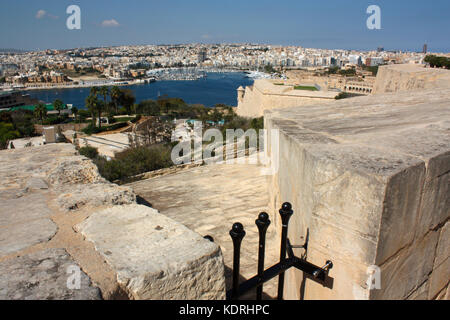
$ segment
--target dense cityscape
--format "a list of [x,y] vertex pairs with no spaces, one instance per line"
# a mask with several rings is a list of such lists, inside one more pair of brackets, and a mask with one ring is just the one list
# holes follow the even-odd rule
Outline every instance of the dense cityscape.
[[216,45],[193,44],[189,45],[163,45],[133,46],[63,50],[48,50],[36,52],[10,53],[0,54],[0,80],[2,87],[29,88],[42,88],[49,84],[60,86],[80,86],[133,80],[137,83],[147,80],[148,81],[171,78],[175,80],[186,79],[197,79],[198,75],[164,77],[154,70],[164,70],[170,68],[198,68],[216,71],[235,70],[267,71],[272,72],[286,70],[331,67],[345,68],[365,65],[371,67],[383,64],[400,63],[421,63],[427,50],[425,45],[422,52],[385,51],[381,47],[376,50],[366,52],[347,50],[334,50],[312,49],[289,46],[273,46],[249,44],[220,44]]

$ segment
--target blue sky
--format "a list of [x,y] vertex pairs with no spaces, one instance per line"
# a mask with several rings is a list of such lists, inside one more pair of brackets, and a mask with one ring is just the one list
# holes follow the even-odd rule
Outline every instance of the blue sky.
[[[0,5],[0,48],[33,49],[53,49],[98,46],[147,44],[198,43],[238,43],[247,42],[286,45],[297,45],[316,48],[371,49],[384,45],[385,49],[420,50],[425,42],[432,51],[450,51],[450,0],[383,0],[270,0],[98,0],[1,0]],[[66,25],[66,8],[73,3],[81,7],[82,30],[67,30]],[[366,21],[369,16],[366,12],[367,7],[373,4],[380,5],[382,16],[382,30],[367,30]]]

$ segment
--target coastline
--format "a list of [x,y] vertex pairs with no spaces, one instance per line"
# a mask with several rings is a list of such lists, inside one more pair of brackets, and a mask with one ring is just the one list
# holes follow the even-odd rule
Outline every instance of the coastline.
[[[147,84],[159,81],[195,81],[200,79],[189,78],[183,79],[169,79],[171,78],[157,79],[154,77],[149,77],[144,79],[119,80],[103,79],[99,78],[90,80],[79,80],[75,78],[69,78],[74,82],[79,82],[76,84],[72,83],[62,84],[43,84],[16,86],[10,84],[6,85],[0,86],[0,91],[37,91],[42,90],[65,89],[90,88],[90,87],[113,86],[123,87],[143,84]],[[196,69],[196,71],[210,73],[236,73],[240,72],[245,73],[245,70],[233,69],[202,68],[201,68],[163,68],[151,70],[152,71],[159,72],[163,71],[184,70]]]
[[98,86],[98,87],[105,86],[119,86],[117,87],[130,86],[144,84],[148,84],[157,81],[153,79],[144,79],[146,80],[132,81],[119,81],[121,82],[101,81],[102,82],[97,81],[87,82],[75,84],[56,84],[52,85],[32,86],[6,86],[0,87],[1,90],[8,91],[14,90],[21,91],[35,91],[42,90],[65,89],[88,88]]
[[[253,79],[247,78],[246,74],[238,72],[232,72],[228,73],[209,73],[207,78],[196,81],[168,80],[162,80],[147,84],[130,82],[124,83],[119,82],[115,83],[130,89],[134,92],[137,102],[149,99],[157,100],[161,96],[177,97],[181,98],[190,104],[202,104],[206,106],[211,107],[217,104],[226,104],[232,106],[237,106],[237,96],[236,89],[240,86],[248,86],[253,84]],[[76,86],[62,86],[46,88],[42,87],[38,88],[34,87],[30,90],[19,90],[35,99],[47,102],[51,102],[58,99],[75,106],[79,109],[85,107],[85,100],[89,93],[89,87],[94,83],[99,86],[99,82],[90,81]]]

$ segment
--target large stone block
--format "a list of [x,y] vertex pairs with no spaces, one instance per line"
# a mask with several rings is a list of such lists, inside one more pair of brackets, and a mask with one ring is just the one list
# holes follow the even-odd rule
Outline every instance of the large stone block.
[[[67,253],[64,249],[50,249],[0,262],[0,300],[96,300],[101,299],[100,290],[92,285],[90,279]],[[71,278],[76,276],[79,271],[79,279]]]
[[[279,130],[279,154],[273,142],[269,143],[268,151],[272,159],[279,158],[278,171],[270,179],[272,186],[270,203],[273,210],[279,208],[282,202],[290,201],[296,214],[291,219],[289,235],[291,242],[298,243],[309,233],[308,259],[320,265],[320,260],[329,259],[336,261],[332,272],[337,275],[333,289],[327,291],[311,281],[303,283],[301,274],[288,275],[293,281],[286,284],[286,298],[298,298],[302,289],[306,298],[317,299],[323,298],[378,299],[390,298],[403,299],[414,296],[423,298],[434,290],[429,278],[433,268],[438,236],[437,230],[448,218],[450,213],[448,167],[450,116],[449,99],[450,89],[446,87],[439,90],[380,95],[348,99],[331,104],[315,105],[266,111],[265,116],[266,129]],[[365,285],[368,267],[376,264],[382,265],[385,282],[384,289],[371,293]],[[436,276],[434,282],[440,284],[435,287],[442,287],[443,282]],[[274,219],[280,230],[279,219]],[[445,255],[440,248],[438,255]],[[424,283],[429,284],[419,290]]]
[[31,246],[48,241],[56,234],[58,228],[52,220],[47,218],[42,218],[22,223],[9,225],[5,227],[0,227],[0,256],[7,255],[24,249]]
[[444,289],[449,285],[450,279],[450,258],[448,258],[434,269],[430,277],[430,287],[428,297],[429,299],[433,299]]
[[215,244],[204,239],[198,234],[188,229],[182,225],[160,214],[155,210],[141,205],[118,206],[95,213],[75,228],[84,235],[86,239],[93,242],[97,250],[117,274],[117,281],[129,295],[133,299],[169,300],[176,299],[190,300],[205,299],[223,299],[225,295],[225,283],[223,258],[219,247]]
[[435,267],[441,265],[444,261],[450,257],[450,222],[448,222],[441,228],[440,232],[440,236],[437,249],[436,252]]
[[426,180],[423,189],[422,201],[420,210],[421,214],[419,223],[418,224],[417,236],[419,237],[430,230],[435,228],[440,224],[446,221],[450,216],[450,152],[448,152],[429,160]]
[[411,246],[403,249],[399,253],[392,257],[384,264],[380,266],[381,270],[381,290],[371,290],[371,299],[406,299],[413,291],[421,286],[428,278],[429,274],[433,271],[433,267],[436,248],[439,237],[439,232],[429,232],[426,237],[419,241],[414,242]]

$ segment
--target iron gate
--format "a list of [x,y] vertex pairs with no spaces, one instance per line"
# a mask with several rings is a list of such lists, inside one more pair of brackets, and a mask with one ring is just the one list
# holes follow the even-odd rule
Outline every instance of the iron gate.
[[304,258],[299,258],[294,255],[293,248],[303,248],[307,251],[308,242],[308,238],[303,246],[292,246],[288,238],[288,226],[290,219],[293,214],[292,205],[289,203],[284,203],[279,211],[281,216],[282,226],[280,253],[280,261],[276,264],[264,271],[264,267],[266,232],[271,222],[267,213],[261,213],[255,222],[259,231],[259,239],[258,262],[257,275],[244,282],[239,285],[240,265],[240,251],[242,241],[246,234],[242,223],[235,223],[230,231],[230,235],[233,241],[234,252],[233,253],[233,280],[232,289],[227,292],[227,299],[237,299],[252,289],[256,289],[256,300],[262,300],[263,286],[264,283],[278,276],[278,300],[283,300],[284,282],[285,271],[293,267],[302,271],[306,277],[323,285],[329,287],[332,282],[328,275],[330,270],[333,266],[332,261],[327,261],[323,268],[310,263]]

